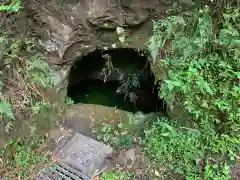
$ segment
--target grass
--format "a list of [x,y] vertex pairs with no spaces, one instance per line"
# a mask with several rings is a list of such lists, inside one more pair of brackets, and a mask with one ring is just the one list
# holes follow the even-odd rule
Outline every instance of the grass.
[[108,171],[104,172],[101,176],[101,180],[131,180],[133,178],[133,174],[132,173],[124,172],[123,172],[119,170],[115,171]]

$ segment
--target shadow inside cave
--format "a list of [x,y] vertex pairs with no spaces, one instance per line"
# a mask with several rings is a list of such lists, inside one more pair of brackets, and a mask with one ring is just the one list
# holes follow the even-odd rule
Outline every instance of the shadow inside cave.
[[164,110],[164,101],[158,98],[158,86],[154,84],[155,78],[151,71],[149,62],[147,56],[142,52],[127,48],[118,48],[120,49],[104,50],[96,50],[81,58],[77,59],[75,63],[72,67],[69,76],[69,82],[67,94],[75,103],[95,104],[107,106],[132,112],[140,111],[146,113],[160,111]]

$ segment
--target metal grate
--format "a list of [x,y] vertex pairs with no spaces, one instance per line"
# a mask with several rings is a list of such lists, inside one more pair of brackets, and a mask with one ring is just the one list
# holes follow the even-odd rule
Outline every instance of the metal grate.
[[51,169],[50,167],[45,169],[44,169],[37,175],[36,180],[90,180],[91,178],[87,176],[80,172],[79,172],[65,164],[61,162],[57,162]]

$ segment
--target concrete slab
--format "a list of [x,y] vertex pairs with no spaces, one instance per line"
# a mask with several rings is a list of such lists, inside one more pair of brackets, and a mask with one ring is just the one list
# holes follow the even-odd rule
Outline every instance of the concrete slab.
[[58,159],[75,169],[85,174],[90,177],[98,170],[102,170],[100,169],[103,168],[105,161],[108,157],[112,157],[113,151],[113,149],[109,146],[105,145],[102,143],[94,140],[81,134],[77,133],[60,149],[60,150],[57,156]]

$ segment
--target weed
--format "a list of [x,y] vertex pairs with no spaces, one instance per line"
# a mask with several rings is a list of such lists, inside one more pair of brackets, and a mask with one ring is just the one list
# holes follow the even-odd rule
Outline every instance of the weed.
[[124,94],[124,100],[129,99],[131,103],[136,103],[137,97],[134,92],[136,88],[138,88],[140,87],[139,74],[141,73],[133,74],[124,74],[121,69],[117,68],[114,67],[112,62],[111,57],[109,54],[103,54],[102,57],[105,61],[105,65],[104,67],[99,74],[99,77],[103,77],[103,81],[106,82],[108,77],[112,74],[113,71],[115,71],[120,75],[119,79],[120,81],[120,85],[117,90],[118,93],[120,93]]
[[198,168],[196,162],[196,160],[203,156],[203,148],[200,142],[201,137],[199,132],[195,131],[190,131],[182,132],[177,130],[174,123],[172,126],[167,123],[167,119],[159,119],[155,122],[150,129],[145,131],[145,137],[143,143],[144,149],[155,162],[161,161],[162,164],[167,166],[176,173],[183,174],[191,174],[193,175],[198,173]]
[[[9,142],[1,151],[1,155],[0,159],[2,163],[0,169],[0,175],[10,179],[16,179],[23,178],[25,179],[38,171],[40,166],[48,160],[44,150],[45,146],[37,131],[45,121],[41,121],[48,119],[51,111],[52,111],[52,105],[45,96],[44,91],[45,88],[52,87],[53,83],[51,78],[52,76],[52,71],[45,61],[44,56],[36,52],[35,47],[35,40],[27,38],[16,39],[4,32],[0,32],[0,56],[1,60],[0,67],[0,84],[1,88],[0,97],[0,116],[1,126],[5,130],[4,137],[0,137],[5,141],[10,138],[11,138]],[[17,9],[18,2],[15,6],[11,6],[15,12]],[[18,139],[13,138],[13,134],[17,133]],[[24,132],[22,132],[22,126],[24,126]],[[10,9],[3,9],[7,11]],[[25,130],[27,127],[27,133]]]
[[74,102],[70,97],[67,97],[66,101],[67,105],[71,105],[75,103]]
[[20,10],[21,6],[19,5],[21,5],[21,1],[19,0],[13,0],[10,4],[6,4],[0,5],[0,13],[1,11],[12,12],[18,12]]
[[140,87],[139,74],[130,74],[124,77],[123,78],[120,83],[121,84],[117,91],[117,92],[125,94],[124,95],[124,100],[126,100],[128,98],[130,101],[131,102],[135,104],[137,99],[137,97],[135,93],[134,94],[135,89],[139,88]]
[[28,80],[32,83],[38,84],[40,86],[44,88],[51,87],[53,86],[52,74],[52,70],[49,68],[48,64],[44,61],[45,59],[41,54],[37,54],[35,53],[34,55],[30,57],[29,61],[27,62],[26,73]]
[[[212,176],[207,177],[207,174],[211,173],[217,179],[228,179],[229,172],[229,168],[228,164],[230,158],[233,162],[235,159],[234,151],[235,153],[240,142],[232,141],[228,137],[224,136],[224,137],[215,136],[215,133],[210,134],[209,133],[207,137],[205,133],[208,129],[200,129],[180,128],[177,124],[177,122],[170,122],[166,119],[162,118],[153,123],[149,130],[145,130],[145,137],[143,138],[142,145],[145,151],[151,158],[155,163],[161,162],[161,164],[166,166],[174,172],[183,175],[188,179],[202,179],[202,172],[204,172],[204,177],[208,179]],[[230,157],[225,160],[219,160],[219,153],[224,156],[227,157]],[[208,164],[211,162],[213,164]]]
[[101,127],[94,128],[93,131],[93,132],[97,134],[97,139],[104,142],[104,143],[109,144],[114,147],[119,148],[123,148],[128,146],[132,144],[133,135],[128,133],[127,124],[124,124],[120,122],[119,124],[114,125],[103,123],[105,124],[101,124]]
[[101,176],[101,180],[128,180],[132,179],[133,175],[133,174],[127,172],[123,172],[119,170],[115,170],[117,171],[108,171],[104,172]]
[[50,112],[48,111],[51,111],[52,104],[48,101],[42,100],[43,101],[38,101],[33,105],[31,109],[32,109],[32,115],[34,116],[38,116],[40,120],[41,119],[48,119],[49,117]]
[[3,95],[4,94],[0,93],[0,114],[1,116],[5,116],[10,119],[15,119],[14,116],[12,109],[12,106],[6,99]]
[[239,57],[240,55],[238,51],[240,35],[236,25],[239,24],[240,14],[238,8],[227,8],[219,18],[218,24],[214,23],[209,7],[193,12],[191,18],[188,17],[174,16],[155,22],[154,29],[154,34],[150,41],[150,48],[154,60],[164,65],[168,69],[166,78],[161,88],[160,96],[166,99],[169,103],[173,103],[178,93],[185,109],[189,114],[193,115],[196,121],[207,120],[214,124],[218,131],[222,133],[238,134],[239,130],[239,121],[240,117],[238,111],[239,103],[238,99],[240,90],[238,85],[239,83]]
[[226,180],[231,179],[231,177],[229,171],[230,167],[226,163],[222,164],[214,164],[210,162],[212,161],[208,160],[206,166],[205,164],[204,175],[204,179],[209,180]]
[[104,78],[104,82],[108,81],[107,80],[107,77],[111,75],[112,71],[116,68],[114,68],[111,60],[111,56],[108,54],[104,54],[103,56],[102,54],[102,58],[107,62],[105,62],[105,66],[101,71],[99,74],[100,78],[102,75]]
[[[2,59],[4,60],[2,66],[2,74],[1,78],[3,79],[2,84],[2,99],[1,97],[2,105],[2,115],[6,111],[8,115],[6,117],[12,119],[13,115],[10,115],[10,108],[12,114],[15,112],[19,112],[27,114],[31,114],[29,109],[36,109],[35,105],[39,106],[41,104],[45,107],[44,103],[40,103],[45,100],[43,89],[48,87],[52,87],[53,83],[52,79],[52,71],[46,62],[43,56],[37,53],[34,49],[35,45],[35,41],[31,39],[27,39],[17,40],[11,38],[3,33],[1,37],[1,41],[4,42],[0,54]],[[36,116],[36,111],[32,113]],[[22,52],[25,52],[25,55],[22,55]],[[8,107],[8,111],[7,111],[6,107]]]
[[[160,159],[175,172],[185,175],[188,179],[202,177],[201,171],[196,161],[199,158],[203,158],[205,163],[203,168],[204,173],[204,179],[229,179],[229,159],[232,163],[236,157],[235,153],[239,151],[239,131],[240,125],[239,103],[240,90],[239,86],[240,56],[239,50],[240,40],[240,33],[238,25],[240,22],[240,10],[236,1],[231,1],[226,5],[220,4],[224,1],[216,2],[214,1],[210,7],[206,6],[202,9],[198,9],[179,15],[170,16],[164,19],[154,22],[154,26],[153,35],[149,42],[149,49],[151,52],[153,60],[153,65],[157,63],[166,69],[165,79],[159,91],[159,96],[167,101],[169,105],[174,106],[177,100],[182,103],[182,106],[187,114],[198,128],[198,133],[194,132],[184,132],[177,130],[177,126],[173,125],[174,129],[162,122],[155,123],[152,128],[146,132],[145,150],[156,160]],[[228,160],[218,161],[220,156],[227,157]],[[214,165],[210,163],[209,158],[215,157]],[[192,175],[197,173],[198,177]]]
[[0,172],[1,176],[7,179],[29,178],[34,174],[36,174],[40,169],[43,164],[46,163],[49,157],[48,153],[45,150],[45,146],[44,142],[40,136],[34,136],[34,139],[33,137],[29,138],[26,137],[22,139],[10,139],[8,143],[5,147],[5,148],[1,150],[1,154],[0,158],[2,163]]
[[116,148],[125,148],[130,146],[133,142],[133,140],[135,136],[140,129],[143,129],[143,126],[148,119],[149,121],[149,116],[143,114],[139,112],[135,113],[137,114],[129,114],[128,116],[128,120],[124,121],[120,121],[116,123],[112,124],[104,123],[97,125],[99,124],[94,124],[93,127],[93,131],[97,136],[98,140],[103,141],[103,142],[111,145]]

